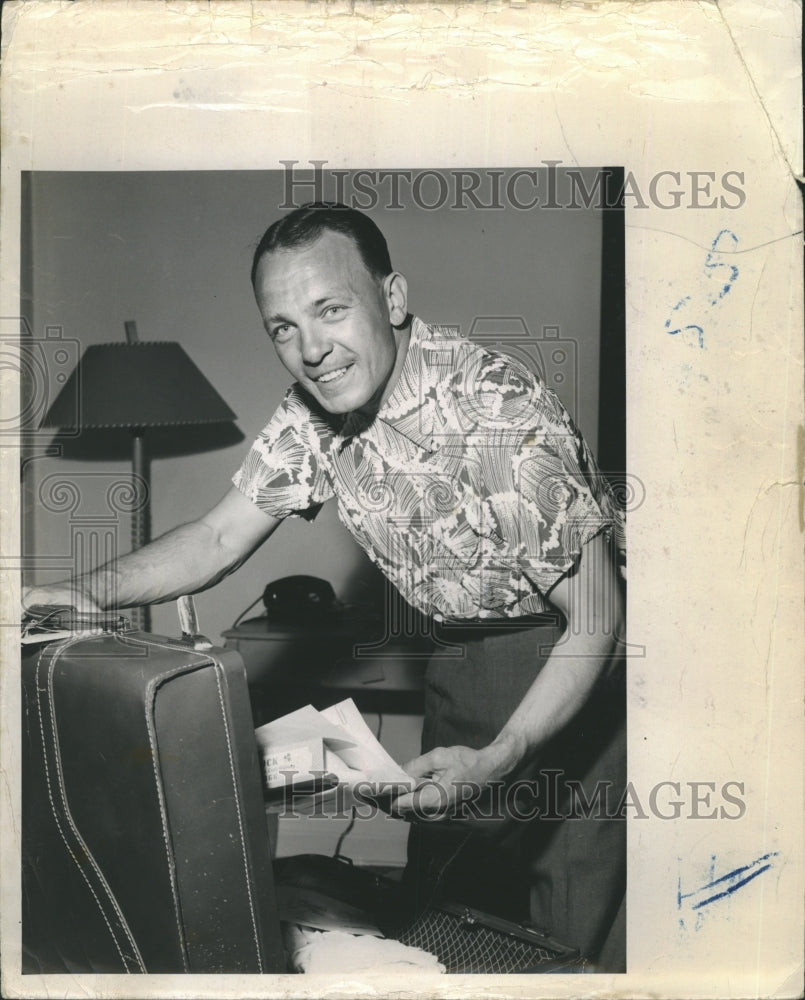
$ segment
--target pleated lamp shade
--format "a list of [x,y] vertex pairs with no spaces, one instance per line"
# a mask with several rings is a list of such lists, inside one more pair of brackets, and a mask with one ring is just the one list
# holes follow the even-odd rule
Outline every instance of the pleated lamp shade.
[[[150,541],[150,472],[145,447],[145,432],[147,428],[223,423],[237,419],[234,413],[177,342],[139,342],[134,321],[129,320],[126,324],[127,341],[89,346],[47,412],[41,426],[67,430],[128,428],[132,434],[132,471],[137,488],[143,490],[144,502],[132,510],[132,549],[138,549]],[[137,628],[150,631],[150,608],[135,608],[129,616]]]
[[177,342],[109,343],[89,346],[43,419],[43,426],[72,430],[84,428],[140,428],[223,422],[235,419],[234,413]]

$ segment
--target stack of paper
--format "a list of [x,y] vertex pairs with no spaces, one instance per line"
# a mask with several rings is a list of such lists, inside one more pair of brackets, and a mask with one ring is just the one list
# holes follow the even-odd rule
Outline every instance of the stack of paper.
[[401,784],[408,788],[413,787],[414,781],[390,756],[372,733],[352,700],[348,699],[320,712],[309,705],[257,729],[256,736],[261,753],[266,784],[270,791],[291,787],[295,789],[328,787],[341,783],[351,787],[360,781],[364,787],[372,787],[378,796],[392,783],[396,785],[395,794],[399,794]]

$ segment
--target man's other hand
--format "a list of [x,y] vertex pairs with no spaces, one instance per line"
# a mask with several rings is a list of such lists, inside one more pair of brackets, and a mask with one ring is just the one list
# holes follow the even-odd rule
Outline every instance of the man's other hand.
[[519,756],[513,748],[496,741],[488,746],[477,750],[465,746],[439,747],[405,764],[402,768],[418,781],[414,791],[397,797],[392,804],[392,812],[402,818],[431,820],[454,815],[456,806],[465,796],[480,795],[487,784],[508,774],[519,761]]

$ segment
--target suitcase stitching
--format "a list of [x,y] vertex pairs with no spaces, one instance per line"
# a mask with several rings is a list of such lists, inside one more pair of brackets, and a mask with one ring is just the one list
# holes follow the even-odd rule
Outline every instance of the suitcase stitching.
[[[163,836],[175,916],[181,949],[182,961],[185,971],[189,972],[189,968],[176,883],[175,867],[171,855],[163,787],[157,764],[158,749],[156,743],[153,720],[153,713],[156,689],[167,680],[186,671],[191,664],[188,663],[171,671],[166,672],[151,680],[146,687],[146,703],[145,720],[148,733],[154,774],[163,832]],[[145,641],[128,634],[126,641],[147,647],[154,646],[176,652],[178,648],[151,640]],[[209,657],[196,653],[198,667],[208,661]],[[182,651],[192,653],[191,649]]]
[[37,696],[37,705],[42,742],[44,767],[49,799],[55,823],[67,850],[85,881],[93,897],[106,924],[125,969],[129,972],[129,960],[122,950],[114,930],[94,888],[64,834],[53,797],[47,757],[47,744],[44,728],[40,692],[47,692],[50,711],[50,718],[53,735],[53,749],[64,811],[66,817],[86,857],[90,862],[103,886],[128,938],[142,973],[147,971],[135,942],[113,894],[94,859],[80,835],[70,814],[59,763],[58,741],[53,703],[52,676],[56,663],[63,652],[76,641],[78,637],[67,640],[55,650],[50,663],[47,688],[40,688],[39,679],[39,672],[46,646],[38,657],[35,677]]
[[[243,830],[239,804],[235,795],[239,828],[241,836],[241,848],[246,876],[246,883],[250,909],[250,915],[254,934],[258,965],[261,973],[263,968],[253,904],[251,888],[248,876],[248,865],[243,843]],[[234,787],[234,761],[232,756],[228,725],[224,708],[220,681],[221,665],[207,655],[197,654],[200,664],[210,661],[214,667],[227,746],[231,774]],[[127,640],[175,651],[176,647],[151,640],[147,643],[132,636],[126,636]],[[156,678],[151,683],[155,686],[172,676],[185,671],[188,667],[184,666]],[[167,821],[163,806],[161,783],[157,774],[160,796],[160,806],[167,844]],[[152,757],[156,773],[156,749],[152,740]],[[174,872],[171,865],[171,883],[174,889]],[[151,736],[151,720],[147,719],[150,740]],[[149,690],[149,705],[153,700],[153,692]],[[174,899],[178,915],[178,901],[174,890]]]
[[[254,934],[256,954],[259,972],[263,973],[263,966],[260,945],[255,916],[251,885],[249,875],[248,861],[245,850],[243,826],[239,799],[238,794],[234,795],[241,841],[241,851],[243,860],[246,888],[249,901],[250,915]],[[222,667],[216,662],[216,681],[222,718],[226,740],[233,789],[236,793],[236,783],[233,754],[231,748],[228,720],[226,716],[225,708],[221,686]]]

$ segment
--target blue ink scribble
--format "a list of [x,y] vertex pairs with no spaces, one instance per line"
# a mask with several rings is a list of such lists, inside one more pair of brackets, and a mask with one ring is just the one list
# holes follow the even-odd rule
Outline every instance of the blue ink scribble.
[[[697,325],[691,324],[674,329],[670,329],[672,320],[672,316],[665,322],[665,326],[668,331],[669,335],[675,335],[688,330],[697,330],[699,345],[702,349],[704,347],[703,334],[703,329]],[[671,309],[672,314],[677,311],[685,305],[691,300],[691,296],[685,296]]]
[[712,279],[716,269],[727,268],[729,272],[729,278],[710,301],[710,305],[714,305],[728,293],[739,274],[739,269],[734,265],[718,262],[714,262],[713,257],[714,253],[721,252],[719,245],[724,237],[730,237],[734,244],[738,244],[738,238],[731,230],[722,229],[711,244],[711,251],[707,256],[705,263],[706,272],[709,279]]
[[704,349],[704,332],[702,327],[694,324],[689,324],[685,326],[668,331],[669,335],[676,335],[683,332],[690,331],[696,331],[698,338],[698,343],[700,348]]
[[[683,298],[675,305],[673,307],[671,311],[672,313],[677,311],[691,299],[691,296],[688,295]],[[665,323],[665,327],[669,327],[671,322],[671,317]]]
[[[771,852],[761,856],[751,863],[736,868],[726,874],[716,877],[715,872],[715,856],[711,857],[709,876],[709,881],[697,888],[687,892],[682,892],[682,878],[678,877],[677,892],[677,906],[680,911],[689,910],[696,914],[695,930],[701,926],[701,909],[730,896],[739,889],[773,867],[772,859],[778,856],[778,852]],[[680,917],[679,922],[681,928],[685,927],[684,917]]]
[[[731,242],[733,248],[739,241],[735,233],[725,228],[716,235],[706,256],[704,264],[704,272],[709,281],[717,281],[718,287],[716,291],[711,291],[706,298],[705,307],[714,307],[728,294],[739,275],[739,270],[735,265],[719,261],[715,256],[726,252],[723,244]],[[675,336],[681,333],[691,332],[695,334],[695,341],[702,350],[705,346],[704,329],[697,315],[697,322],[679,323],[673,315],[693,300],[688,294],[673,306],[665,323],[665,328],[669,335]]]

